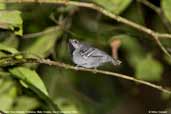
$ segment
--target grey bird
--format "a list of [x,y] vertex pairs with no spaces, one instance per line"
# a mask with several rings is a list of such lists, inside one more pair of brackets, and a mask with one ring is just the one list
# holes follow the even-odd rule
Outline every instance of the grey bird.
[[80,67],[89,68],[96,68],[104,64],[104,63],[108,63],[109,62],[113,63],[113,65],[120,65],[121,61],[116,58],[113,58],[103,51],[100,50],[89,45],[85,43],[79,42],[78,40],[74,39],[70,39],[69,42],[69,47],[71,54],[73,62],[78,66],[76,67],[82,66]]

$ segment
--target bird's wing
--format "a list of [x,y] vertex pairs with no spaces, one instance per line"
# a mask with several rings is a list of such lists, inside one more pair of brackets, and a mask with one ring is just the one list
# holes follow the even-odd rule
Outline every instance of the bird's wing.
[[92,58],[99,57],[103,57],[104,56],[104,52],[103,52],[98,49],[94,48],[90,47],[92,48],[85,48],[81,50],[80,51],[80,55],[85,59],[89,58],[90,56],[91,58],[94,57]]
[[90,56],[93,57],[103,57],[107,55],[106,53],[100,50],[95,48],[94,53],[92,52]]

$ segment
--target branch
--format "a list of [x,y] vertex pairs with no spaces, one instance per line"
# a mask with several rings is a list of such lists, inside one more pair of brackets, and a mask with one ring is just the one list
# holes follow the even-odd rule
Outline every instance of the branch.
[[[111,18],[117,21],[132,27],[147,34],[151,36],[153,36],[149,38],[153,38],[164,52],[171,58],[170,54],[167,51],[163,46],[159,40],[159,38],[170,38],[171,40],[171,34],[163,33],[159,33],[152,30],[148,28],[133,22],[122,17],[114,14],[110,12],[109,12],[103,8],[96,5],[92,3],[79,2],[75,1],[61,0],[51,0],[53,1],[47,0],[3,0],[4,3],[51,3],[65,5],[71,5],[88,8],[93,9],[99,12],[100,12],[106,16]],[[43,59],[36,60],[34,59],[25,59],[27,60],[17,61],[11,61],[12,63],[10,64],[25,63],[40,63],[44,64],[51,65],[68,69],[84,71],[93,72],[94,74],[94,72],[107,75],[118,77],[124,79],[133,81],[141,84],[146,85],[159,90],[163,92],[165,92],[171,94],[171,91],[168,90],[158,85],[152,84],[152,83],[141,80],[139,80],[129,76],[117,73],[101,70],[88,69],[84,68],[80,68],[78,69],[73,66],[66,64],[60,62]],[[10,62],[9,60],[8,62]]]
[[160,38],[154,35],[153,37],[158,45],[165,54],[170,58],[171,58],[171,56],[167,49],[163,46],[159,39]]
[[137,29],[148,34],[152,36],[154,35],[161,38],[171,38],[171,34],[163,33],[159,33],[152,30],[143,26],[126,19],[120,16],[114,14],[97,5],[96,5],[93,3],[78,2],[76,1],[60,0],[51,0],[53,1],[47,0],[4,0],[4,1],[2,0],[4,4],[5,3],[51,3],[55,4],[68,5],[72,5],[81,7],[90,8],[102,13],[103,14],[117,21],[125,24],[132,27]]
[[159,38],[167,38],[171,39],[171,34],[163,33],[159,33],[152,30],[144,26],[140,25],[120,16],[114,14],[97,5],[96,5],[93,3],[89,3],[73,1],[63,0],[51,0],[53,1],[47,0],[0,0],[3,1],[5,3],[49,3],[65,5],[72,5],[82,7],[93,9],[99,12],[100,12],[106,16],[111,18],[117,21],[132,27],[147,34],[151,36],[153,36],[149,38],[153,38],[165,54],[171,58],[171,55],[169,53],[164,47],[159,40]]
[[162,87],[158,85],[153,84],[149,82],[137,79],[133,77],[126,75],[113,72],[105,71],[106,70],[91,69],[84,68],[80,67],[78,68],[74,66],[67,64],[56,61],[53,61],[45,59],[42,59],[38,60],[35,62],[49,65],[60,67],[67,69],[69,69],[81,71],[85,71],[95,73],[103,74],[116,77],[132,81],[138,83],[149,86],[153,88],[157,89],[163,92],[165,92],[171,94],[171,91],[168,90],[163,88],[164,87]]
[[[0,67],[1,66],[8,66],[17,64],[26,63],[35,63],[44,64],[52,66],[60,67],[62,68],[74,70],[79,71],[83,71],[95,73],[104,74],[110,76],[112,76],[120,78],[127,80],[128,80],[141,84],[151,87],[160,91],[163,92],[170,94],[171,94],[171,91],[164,88],[162,86],[156,85],[152,83],[145,81],[137,79],[131,76],[126,75],[113,72],[103,70],[93,69],[89,69],[81,67],[78,67],[80,68],[67,64],[57,61],[53,61],[48,59],[42,59],[38,58],[40,59],[28,58],[24,58],[26,59],[14,59],[10,60],[8,59],[2,63],[1,61]],[[10,57],[11,59],[11,56]]]
[[[171,25],[167,18],[165,16],[162,9],[161,8],[156,6],[147,0],[136,0],[139,2],[143,4],[151,9],[160,17],[162,21],[164,26],[165,26],[166,30],[168,30],[168,32],[171,32],[171,26],[170,28]],[[160,34],[159,37],[161,37]],[[162,34],[162,36],[163,36],[163,35]],[[165,36],[165,35],[164,34],[164,36]]]
[[153,4],[147,0],[138,0],[138,2],[140,2],[150,8],[158,14],[160,14],[161,10],[161,9]]

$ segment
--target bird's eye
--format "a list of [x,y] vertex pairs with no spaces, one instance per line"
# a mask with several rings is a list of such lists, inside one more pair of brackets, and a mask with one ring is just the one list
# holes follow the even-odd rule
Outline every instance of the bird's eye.
[[77,40],[73,40],[75,41],[73,42],[77,44],[79,42]]

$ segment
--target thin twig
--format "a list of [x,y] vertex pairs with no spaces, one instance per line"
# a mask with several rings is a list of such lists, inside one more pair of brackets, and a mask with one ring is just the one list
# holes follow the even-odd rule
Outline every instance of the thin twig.
[[[160,17],[162,22],[163,22],[164,27],[166,28],[168,32],[171,32],[171,24],[165,16],[162,9],[161,8],[156,6],[147,0],[136,0],[139,2],[143,4],[151,9]],[[162,37],[160,35],[157,36]]]
[[160,14],[161,10],[161,9],[153,4],[147,0],[138,0],[136,1],[140,2],[150,8],[158,14]]
[[171,94],[171,90],[168,90],[162,87],[163,86],[156,85],[152,83],[146,81],[140,80],[130,76],[118,73],[102,70],[94,69],[90,69],[79,67],[80,68],[67,64],[57,61],[53,61],[48,59],[39,59],[25,58],[27,59],[18,60],[16,59],[12,61],[7,61],[3,63],[6,63],[2,65],[5,66],[18,64],[25,63],[35,63],[44,64],[52,66],[60,67],[62,68],[69,69],[77,71],[83,71],[95,73],[104,74],[110,76],[112,76],[120,78],[127,80],[128,80],[141,84],[151,87],[158,90],[166,93]]
[[46,34],[50,31],[47,32],[43,31],[34,33],[25,34],[24,33],[23,38],[28,39],[38,37]]
[[[171,34],[163,33],[159,33],[152,30],[143,26],[126,19],[120,16],[114,14],[110,12],[109,12],[103,8],[96,5],[92,3],[88,3],[82,2],[73,1],[63,0],[64,1],[58,0],[51,0],[53,1],[45,0],[5,0],[4,3],[50,3],[66,5],[73,5],[81,7],[90,8],[102,13],[103,14],[117,21],[125,24],[134,28],[138,29],[138,30],[143,32],[153,37],[150,38],[156,39],[155,40],[157,43],[166,54],[167,54],[167,50],[163,47],[158,38],[171,38]],[[73,66],[66,64],[60,62],[43,59],[37,60],[28,60],[28,59],[24,61],[16,61],[11,64],[22,63],[39,63],[56,66],[68,69],[77,70],[83,71],[94,72],[107,75],[113,76],[121,78],[128,80],[129,80],[142,84],[152,87],[161,91],[164,92],[171,94],[171,91],[168,90],[158,85],[152,84],[152,83],[141,80],[139,80],[129,76],[117,73],[101,70],[88,69],[84,68],[80,68],[78,69]]]
[[149,82],[137,79],[134,79],[136,78],[130,76],[117,73],[113,72],[106,71],[102,70],[93,69],[81,68],[77,68],[74,66],[67,64],[56,61],[54,61],[42,59],[43,60],[39,60],[36,62],[40,63],[50,65],[61,67],[68,69],[76,70],[85,71],[91,72],[94,73],[96,72],[97,73],[108,75],[118,77],[124,79],[129,80],[145,85],[149,86],[164,92],[171,94],[171,91],[168,90],[163,88],[163,87],[153,84]]
[[[46,30],[48,29],[46,29],[40,32],[33,33],[25,34],[24,33],[23,38],[28,39],[29,39],[41,36],[55,31],[62,29],[62,25],[58,26],[52,26],[51,29]],[[49,28],[50,28],[50,27],[49,26]]]
[[159,33],[152,30],[144,26],[138,24],[129,20],[118,15],[116,15],[95,4],[93,3],[79,2],[75,1],[61,0],[51,0],[53,1],[45,0],[3,0],[4,3],[49,3],[65,5],[72,5],[81,7],[90,8],[102,13],[103,14],[106,16],[107,16],[117,21],[132,27],[147,34],[151,36],[153,36],[149,38],[153,38],[157,43],[164,53],[170,57],[171,57],[171,56],[161,43],[158,42],[161,42],[157,39],[159,38],[170,38],[171,40],[171,34],[163,33]]
[[158,33],[150,29],[138,24],[131,21],[120,16],[114,14],[97,5],[93,3],[79,2],[75,1],[61,0],[51,0],[53,1],[47,0],[4,0],[3,3],[50,3],[57,4],[68,5],[72,5],[81,7],[90,8],[98,11],[99,12],[100,12],[105,15],[117,21],[125,24],[137,29],[150,35],[154,34],[158,37],[165,38],[171,38],[171,34],[163,33]]
[[158,37],[154,36],[155,39],[157,44],[158,44],[158,45],[167,56],[171,58],[171,56],[167,49],[163,46]]

